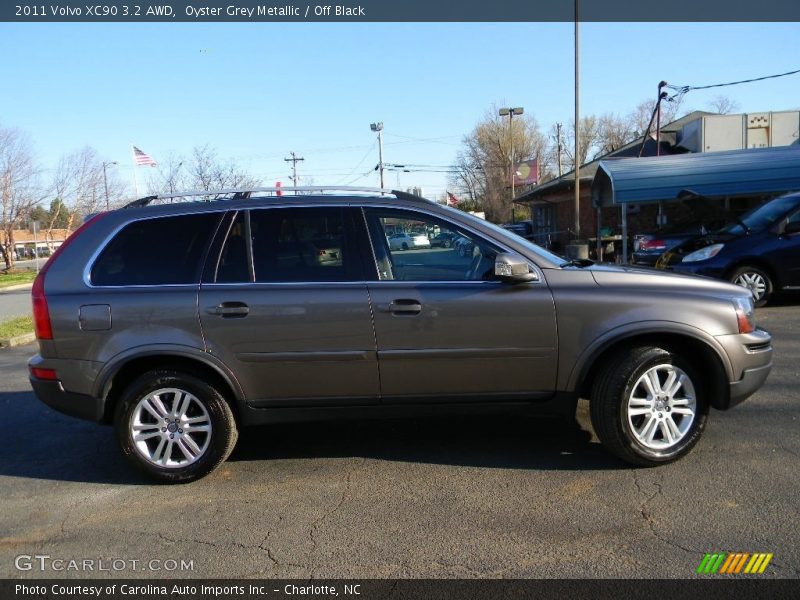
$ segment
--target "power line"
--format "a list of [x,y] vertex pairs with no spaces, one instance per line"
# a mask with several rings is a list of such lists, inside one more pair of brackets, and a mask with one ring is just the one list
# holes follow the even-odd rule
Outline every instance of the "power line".
[[789,71],[789,72],[736,81],[732,82],[715,84],[700,86],[681,86],[667,85],[668,88],[677,91],[670,99],[674,98],[677,96],[682,95],[694,90],[699,90],[730,86],[766,80],[783,77],[800,73],[800,69]]

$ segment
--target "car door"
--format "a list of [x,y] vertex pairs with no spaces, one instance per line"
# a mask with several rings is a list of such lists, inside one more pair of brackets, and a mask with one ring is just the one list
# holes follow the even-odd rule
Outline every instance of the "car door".
[[[366,208],[364,213],[377,271],[368,286],[373,308],[383,402],[471,401],[549,397],[555,385],[557,358],[556,321],[552,294],[541,275],[538,282],[513,285],[494,280],[494,257],[502,248],[476,234],[433,215],[413,210]],[[471,242],[469,254],[461,256],[455,246],[412,249],[402,251],[392,250],[383,231],[389,228],[411,231],[441,230],[462,236]]]
[[781,269],[781,282],[784,287],[800,289],[800,210],[788,217],[782,233],[771,258],[773,263]]
[[361,260],[353,241],[350,209],[334,206],[261,208],[238,212],[231,220],[219,253],[207,264],[199,298],[199,312],[207,350],[225,362],[239,379],[249,404],[259,407],[377,403],[379,392],[376,351],[367,288],[363,280]]

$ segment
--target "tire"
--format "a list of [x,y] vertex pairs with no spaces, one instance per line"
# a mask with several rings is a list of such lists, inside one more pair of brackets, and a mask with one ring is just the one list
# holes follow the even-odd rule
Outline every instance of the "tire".
[[[147,372],[131,383],[124,391],[115,411],[115,425],[118,441],[123,454],[134,467],[148,476],[163,483],[177,483],[193,481],[207,475],[227,459],[234,447],[238,436],[237,426],[230,405],[215,387],[190,374],[166,369]],[[136,431],[141,438],[135,441]]]
[[406,251],[409,248],[406,242],[402,243],[402,250]]
[[[654,466],[674,461],[686,455],[701,437],[707,420],[709,404],[697,370],[680,355],[659,347],[634,347],[616,353],[600,367],[593,387],[590,408],[592,424],[599,439],[610,452],[628,463],[640,466]],[[647,381],[659,395],[651,394]],[[682,383],[676,387],[676,380]]]
[[450,248],[452,244],[451,240],[446,239],[443,243],[444,248],[448,249]]
[[754,303],[756,307],[762,307],[768,302],[774,290],[772,281],[770,277],[762,268],[746,265],[735,270],[730,277],[730,282],[750,290],[753,296]]

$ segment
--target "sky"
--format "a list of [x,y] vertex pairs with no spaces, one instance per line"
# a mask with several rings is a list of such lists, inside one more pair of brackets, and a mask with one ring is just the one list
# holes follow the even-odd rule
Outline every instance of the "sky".
[[[305,159],[298,167],[301,183],[378,186],[378,147],[370,122],[384,122],[384,162],[445,167],[453,163],[464,136],[494,107],[522,106],[546,132],[554,122],[570,123],[574,109],[573,23],[106,23],[0,23],[0,126],[18,128],[27,134],[47,175],[62,156],[89,144],[107,161],[119,161],[115,176],[133,184],[132,143],[158,161],[173,155],[189,155],[194,146],[210,145],[224,158],[233,159],[267,185],[289,185],[290,164],[283,160],[293,151]],[[654,99],[661,79],[676,85],[710,85],[800,69],[796,49],[800,23],[584,23],[580,25],[581,114],[628,113],[643,100]],[[778,79],[686,94],[684,109],[707,109],[712,98],[722,94],[737,102],[742,112],[800,109],[800,74]],[[386,173],[386,187],[422,187],[426,196],[436,198],[448,188],[447,173]],[[140,182],[150,168],[138,167]]]

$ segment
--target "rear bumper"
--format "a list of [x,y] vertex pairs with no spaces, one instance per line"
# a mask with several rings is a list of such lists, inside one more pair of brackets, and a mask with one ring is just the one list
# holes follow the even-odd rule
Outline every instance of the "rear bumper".
[[71,416],[98,422],[102,420],[104,407],[101,399],[94,398],[90,396],[66,391],[60,381],[45,380],[29,377],[32,387],[38,399],[48,406],[60,412]]

